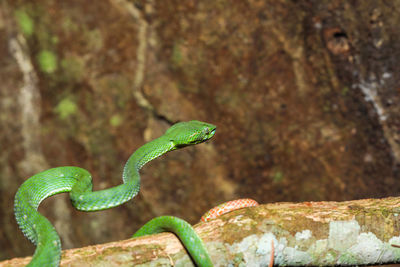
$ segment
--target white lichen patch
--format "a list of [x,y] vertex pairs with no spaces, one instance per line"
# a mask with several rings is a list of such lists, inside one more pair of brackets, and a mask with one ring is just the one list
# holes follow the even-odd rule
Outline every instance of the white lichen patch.
[[[381,121],[383,121],[387,120],[387,117],[384,106],[383,107],[381,99],[378,93],[378,89],[385,85],[385,79],[380,79],[380,83],[374,76],[370,76],[368,80],[361,80],[359,84],[353,84],[352,88],[353,87],[357,87],[360,88],[360,89],[364,95],[365,102],[366,101],[371,102],[377,113],[380,120]],[[386,79],[390,78],[390,73],[385,74],[386,78]]]
[[215,241],[213,242],[208,242],[207,245],[207,249],[212,260],[213,259],[217,259],[217,262],[214,262],[215,266],[229,266],[229,261],[228,257],[227,248],[224,244],[220,242]]
[[329,227],[329,231],[328,246],[333,249],[339,251],[343,251],[347,249],[356,243],[360,230],[360,226],[356,220],[349,221],[334,221],[330,222]]
[[400,247],[400,236],[395,236],[391,238],[388,242],[390,244],[399,245]]
[[307,240],[312,237],[312,232],[310,230],[306,229],[301,232],[297,232],[295,235],[296,240],[299,241],[304,240],[302,241]]
[[279,264],[290,265],[302,265],[300,266],[306,265],[311,263],[312,259],[309,253],[307,252],[301,251],[291,247],[286,247],[283,252],[283,261]]
[[240,266],[268,266],[270,257],[274,246],[274,263],[277,265],[289,265],[293,266],[308,265],[359,265],[395,262],[400,262],[400,249],[391,245],[400,245],[400,236],[392,238],[386,242],[380,239],[372,232],[362,232],[362,228],[356,220],[342,221],[329,221],[329,231],[328,238],[318,239],[308,228],[290,235],[289,231],[284,233],[274,232],[275,233],[268,232],[261,235],[252,235],[245,238],[240,242],[230,245],[224,245],[236,259],[235,263],[229,260],[229,264]]
[[362,233],[358,236],[357,240],[357,244],[348,249],[348,253],[356,255],[359,258],[361,258],[369,263],[376,263],[382,260],[388,261],[389,259],[393,257],[393,253],[389,250],[387,248],[381,240],[376,237],[373,233],[370,232],[366,233]]
[[278,244],[278,242],[274,235],[271,233],[265,233],[260,239],[258,243],[259,243],[256,252],[257,255],[270,255],[271,251],[273,250],[272,247],[276,245],[273,244]]
[[392,237],[388,242],[387,247],[388,245],[390,249],[393,254],[393,258],[398,259],[400,259],[400,248],[396,247],[393,247],[392,244],[395,245],[400,245],[400,236],[394,236],[396,237]]
[[260,237],[256,235],[250,235],[242,240],[241,242],[233,244],[230,248],[233,252],[235,254],[241,253],[244,261],[246,264],[251,265],[257,266],[259,263],[259,259],[256,259],[260,257],[258,257],[255,252],[258,246],[258,242],[260,239]]
[[308,252],[302,251],[296,248],[288,247],[286,238],[282,238],[278,241],[275,235],[271,233],[267,233],[261,236],[253,235],[247,237],[240,242],[232,245],[230,249],[233,254],[242,254],[242,263],[246,266],[268,266],[271,252],[274,245],[275,254],[274,252],[274,263],[280,265],[303,265],[311,263],[311,258]]
[[315,243],[310,246],[309,251],[315,254],[316,255],[320,255],[326,252],[328,247],[328,240],[326,239],[320,239],[322,240],[317,240]]

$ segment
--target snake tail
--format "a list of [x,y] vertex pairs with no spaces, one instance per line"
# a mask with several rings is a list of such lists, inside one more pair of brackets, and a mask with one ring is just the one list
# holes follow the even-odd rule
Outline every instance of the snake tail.
[[[202,240],[196,233],[194,228],[188,223],[180,218],[169,216],[162,216],[152,219],[143,226],[132,236],[133,238],[165,232],[173,232],[180,240],[197,266],[202,267],[212,267],[213,265]],[[255,200],[246,198],[247,199],[239,199],[226,202],[219,205],[211,209],[202,216],[201,221],[203,222],[207,222],[229,212],[243,208],[256,206],[260,205]]]
[[202,240],[197,234],[192,226],[187,222],[179,218],[171,216],[161,216],[153,219],[148,222],[137,231],[132,237],[139,237],[158,233],[167,232],[171,232],[175,234],[180,240],[197,266],[206,267],[212,267],[213,265],[208,253]]

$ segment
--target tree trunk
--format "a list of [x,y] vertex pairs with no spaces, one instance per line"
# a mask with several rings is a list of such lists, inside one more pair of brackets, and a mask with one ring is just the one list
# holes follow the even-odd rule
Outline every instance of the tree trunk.
[[[268,204],[240,210],[233,212],[207,223],[199,223],[195,227],[207,246],[215,266],[223,266],[245,264],[245,266],[269,266],[272,251],[274,255],[274,265],[355,265],[393,263],[400,262],[400,226],[398,219],[400,208],[400,198],[385,198],[383,199],[369,199],[341,202],[326,202],[280,203]],[[146,237],[63,251],[61,266],[130,266],[142,264],[149,266],[159,265],[166,266],[189,266],[193,264],[177,238],[169,233],[165,233]],[[0,266],[22,266],[28,262],[29,258],[22,258],[1,262]]]

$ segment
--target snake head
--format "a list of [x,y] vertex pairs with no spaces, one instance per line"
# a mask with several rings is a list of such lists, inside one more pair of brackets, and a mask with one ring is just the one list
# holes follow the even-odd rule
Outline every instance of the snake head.
[[215,125],[195,120],[185,122],[180,122],[175,124],[168,129],[165,134],[175,146],[177,148],[192,145],[198,144],[206,141],[213,137],[215,133],[216,129]]

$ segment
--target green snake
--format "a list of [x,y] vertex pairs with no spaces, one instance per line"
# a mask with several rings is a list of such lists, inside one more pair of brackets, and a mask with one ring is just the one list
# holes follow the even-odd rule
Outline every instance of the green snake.
[[[58,266],[61,258],[61,244],[59,236],[50,222],[37,211],[39,204],[46,198],[59,193],[70,192],[70,199],[75,208],[82,211],[96,211],[108,209],[123,204],[136,196],[140,188],[140,179],[139,170],[148,162],[170,151],[204,142],[212,138],[216,130],[216,126],[208,123],[193,120],[188,122],[180,122],[173,125],[160,137],[142,146],[133,153],[125,164],[123,172],[123,183],[114,187],[98,191],[92,191],[92,179],[90,173],[84,169],[77,167],[59,167],[46,170],[31,177],[20,186],[15,196],[14,209],[16,219],[19,226],[26,237],[37,246],[32,259],[28,266]],[[198,266],[213,266],[205,246],[190,224],[181,219],[170,216],[161,216],[150,221],[141,228],[134,236],[135,237],[167,231],[173,232],[178,236],[193,259]]]

